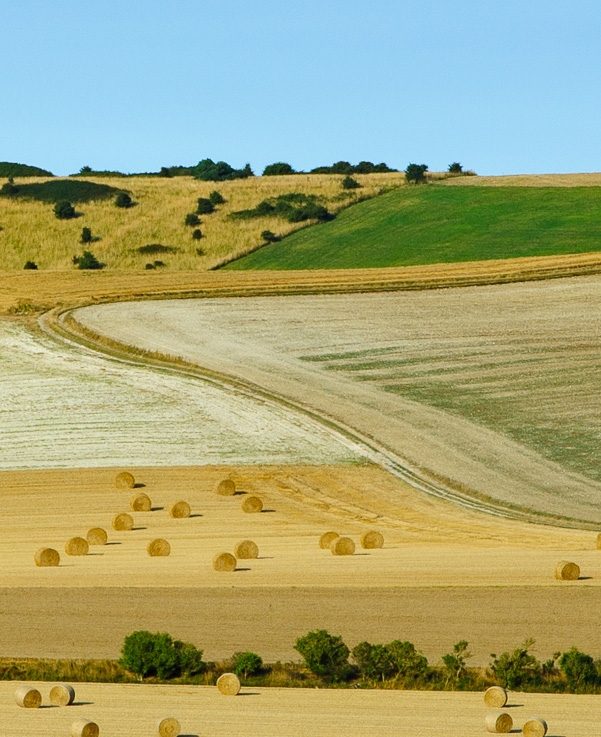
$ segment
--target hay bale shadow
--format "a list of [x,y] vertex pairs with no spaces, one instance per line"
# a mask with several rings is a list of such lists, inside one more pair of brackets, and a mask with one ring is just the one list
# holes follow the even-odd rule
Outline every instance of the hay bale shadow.
[[160,511],[164,510],[164,507],[162,506],[153,506],[152,508],[151,506],[151,511]]
[[132,527],[131,530],[134,531],[145,530],[148,528],[144,526],[138,526],[136,527]]
[[274,513],[277,511],[274,509],[263,509],[258,513],[262,514],[265,513]]
[[134,482],[134,487],[132,488],[145,488],[146,486],[146,484],[140,482],[136,482],[135,484]]
[[75,701],[70,705],[73,706],[80,706],[91,705],[95,702],[87,701]]
[[249,571],[252,569],[248,567],[237,567],[234,572],[238,572]]
[[113,541],[105,543],[105,546],[112,545],[119,545],[123,544],[119,541]]

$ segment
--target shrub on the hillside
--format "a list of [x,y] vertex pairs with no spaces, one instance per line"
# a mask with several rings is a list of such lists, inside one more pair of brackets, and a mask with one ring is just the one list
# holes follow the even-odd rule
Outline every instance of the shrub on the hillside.
[[355,179],[348,175],[342,180],[341,184],[342,188],[347,190],[361,188],[361,184]]
[[394,664],[391,655],[386,646],[378,644],[374,645],[367,642],[360,642],[352,651],[352,655],[362,674],[366,678],[372,680],[384,680],[391,677],[395,672]]
[[37,270],[38,268],[37,264],[31,260],[27,260],[29,261],[26,261],[23,268],[26,270]]
[[70,219],[74,218],[76,214],[74,208],[71,203],[67,200],[61,200],[55,204],[54,209],[54,213],[57,219]]
[[210,193],[208,198],[212,205],[217,206],[215,205],[225,204],[226,200],[219,191],[213,189]]
[[42,169],[38,167],[10,162],[0,162],[0,178],[9,177],[42,177],[53,177],[54,175],[50,171]]
[[596,669],[594,661],[592,657],[580,651],[574,646],[570,650],[562,654],[559,660],[559,664],[560,668],[564,674],[569,690],[576,693],[596,684],[601,681]]
[[280,241],[281,237],[275,234],[269,230],[265,230],[261,232],[261,237],[265,243],[274,243]]
[[188,213],[185,218],[185,225],[193,227],[198,225],[200,224],[200,220],[197,214],[195,213]]
[[202,671],[203,667],[202,656],[203,652],[191,644],[176,640],[166,633],[152,633],[148,631],[136,631],[125,638],[122,648],[119,663],[126,669],[144,678],[150,676],[155,676],[161,679],[168,679],[184,675],[189,676]]
[[[41,182],[34,182],[26,184],[19,184],[10,195],[21,199],[32,200],[54,204],[66,200],[72,203],[80,203],[113,198],[120,191],[116,188],[105,184],[100,184],[88,180],[70,179],[57,179]],[[7,192],[5,192],[3,187],[0,191],[0,195],[6,196]]]
[[120,192],[115,198],[115,206],[122,208],[129,208],[133,206],[133,202],[130,196],[127,192]]
[[214,212],[214,206],[210,199],[202,197],[197,199],[197,207],[196,214],[210,214]]
[[385,680],[392,677],[410,681],[418,681],[424,678],[429,673],[427,658],[417,651],[411,642],[396,640],[386,645],[363,642],[354,648],[352,654],[363,675],[369,679]]
[[310,632],[297,640],[294,648],[303,658],[308,669],[316,675],[335,678],[347,676],[349,666],[348,662],[349,650],[341,637],[331,635],[324,629]]
[[80,243],[84,244],[92,242],[93,238],[91,229],[88,227],[83,227],[80,239]]
[[203,237],[202,235],[202,231],[198,228],[193,231],[192,236],[193,240],[199,240]]
[[160,177],[171,178],[172,174],[169,168],[162,166],[160,170],[159,175]]
[[81,256],[73,256],[73,263],[77,265],[78,269],[83,270],[95,270],[102,269],[104,266],[89,250],[84,250]]
[[243,678],[260,673],[263,667],[263,662],[260,656],[255,653],[246,651],[247,652],[238,652],[233,655],[232,660],[232,669],[234,673]]
[[426,180],[426,173],[428,170],[428,166],[424,164],[418,164],[410,163],[404,171],[406,180],[409,183],[419,184]]
[[141,246],[136,249],[139,253],[144,254],[167,253],[172,253],[177,252],[178,249],[176,247],[159,244],[146,244],[148,245]]
[[330,220],[333,216],[326,207],[320,204],[319,198],[315,195],[292,192],[261,201],[255,208],[233,212],[229,217],[233,219],[249,219],[261,217],[271,217],[275,216],[283,218],[291,222],[300,222],[310,219],[316,219],[322,221]]
[[445,679],[445,685],[458,683],[460,679],[464,677],[467,671],[466,661],[471,657],[471,653],[467,650],[468,644],[467,640],[462,640],[453,645],[453,652],[442,656],[443,668]]
[[522,645],[510,652],[504,652],[497,658],[495,654],[490,655],[493,659],[491,670],[505,688],[516,689],[522,686],[536,683],[540,680],[541,665],[534,655],[529,652],[535,641],[528,638]]
[[452,162],[448,167],[448,172],[452,174],[459,174],[463,173],[463,168],[460,162]]
[[282,162],[277,162],[266,166],[263,171],[263,176],[270,176],[287,175],[296,173],[294,169],[288,163]]
[[243,169],[235,169],[227,163],[223,161],[215,162],[210,159],[204,159],[199,162],[193,170],[193,174],[194,178],[206,181],[224,181],[245,178],[254,175],[248,163]]
[[0,195],[4,196],[8,196],[8,197],[16,195],[19,191],[19,187],[15,185],[11,177],[0,189]]

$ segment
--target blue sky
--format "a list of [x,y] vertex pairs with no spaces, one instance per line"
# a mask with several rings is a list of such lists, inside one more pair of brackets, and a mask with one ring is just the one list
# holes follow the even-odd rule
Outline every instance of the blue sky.
[[193,164],[202,158],[223,159],[237,167],[249,162],[257,174],[268,162],[285,161],[303,170],[343,159],[353,162],[365,159],[404,169],[408,162],[427,163],[431,171],[444,169],[454,160],[483,174],[601,171],[601,3],[597,0],[309,0],[299,3],[282,0],[51,0],[3,0],[0,6],[0,160],[36,164],[61,175],[76,172],[84,165],[127,172],[156,170],[164,165]]

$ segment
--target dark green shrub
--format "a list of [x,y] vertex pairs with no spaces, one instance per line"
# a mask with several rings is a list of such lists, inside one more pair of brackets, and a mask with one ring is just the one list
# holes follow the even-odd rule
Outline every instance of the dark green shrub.
[[197,255],[202,256],[206,253],[205,252],[203,248],[199,247],[196,250]]
[[288,163],[282,162],[277,162],[266,166],[263,171],[263,176],[270,176],[287,175],[296,173],[294,169]]
[[448,172],[452,174],[459,174],[463,173],[463,169],[461,164],[458,162],[452,162],[448,167]]
[[260,673],[263,667],[263,662],[260,656],[252,652],[236,652],[232,658],[232,669],[234,673],[243,678]]
[[385,680],[396,674],[395,665],[391,653],[385,645],[373,645],[367,642],[361,642],[353,649],[352,654],[363,676],[368,679],[373,680]]
[[185,218],[185,225],[193,227],[198,225],[200,224],[200,220],[197,214],[193,213],[188,213]]
[[156,260],[153,262],[153,266],[156,268],[160,268],[165,266],[166,265],[165,262],[164,262],[160,260]]
[[9,177],[53,177],[54,175],[49,171],[33,166],[16,163],[6,162],[0,162],[0,178]]
[[424,678],[427,674],[429,669],[427,659],[422,654],[417,651],[412,643],[405,641],[395,640],[386,646],[396,670],[396,674],[403,679],[409,679],[418,680]]
[[202,652],[193,645],[176,640],[166,633],[151,633],[147,631],[136,631],[125,638],[119,662],[121,666],[141,677],[155,676],[161,679],[167,679],[183,675],[192,675],[201,671],[203,667],[202,658]]
[[92,173],[92,169],[89,165],[85,165],[80,169],[79,174],[82,175],[90,174]]
[[361,184],[355,179],[349,175],[348,175],[342,180],[341,184],[342,188],[347,190],[361,188]]
[[156,268],[154,264],[152,263],[146,263],[145,265],[145,269],[148,270],[152,270]]
[[104,266],[90,251],[84,250],[81,256],[73,256],[73,263],[77,265],[78,269],[83,270],[93,270],[102,269]]
[[127,192],[120,192],[115,198],[115,206],[122,208],[129,208],[133,206],[133,202],[130,196]]
[[468,642],[463,640],[456,643],[453,647],[453,652],[442,656],[443,668],[445,679],[445,685],[451,683],[455,684],[466,675],[466,661],[471,657],[471,653],[467,650]]
[[226,201],[219,191],[214,190],[209,194],[209,198],[208,198],[212,205],[217,206],[215,205],[225,204]]
[[177,252],[178,249],[176,247],[168,246],[160,244],[146,244],[148,245],[141,246],[136,249],[139,253],[144,254],[167,253],[172,253]]
[[160,177],[171,178],[172,174],[169,168],[163,166],[160,170],[159,175]]
[[417,164],[410,163],[404,171],[406,180],[409,183],[418,184],[423,182],[427,179],[425,175],[428,170],[428,166],[424,164],[419,165]]
[[[121,190],[106,184],[100,184],[88,180],[68,179],[57,179],[38,183],[20,184],[12,195],[20,199],[33,200],[55,204],[61,201],[67,200],[72,203],[80,203],[105,200],[113,198]],[[1,189],[0,196],[5,194]]]
[[12,196],[16,195],[19,191],[19,186],[14,185],[13,181],[10,180],[4,184],[0,190],[0,195],[5,196]]
[[303,658],[308,669],[317,676],[342,677],[348,672],[348,662],[349,650],[340,636],[332,636],[325,630],[312,631],[297,640],[294,648]]
[[85,244],[92,242],[93,238],[91,229],[88,227],[83,227],[80,239],[80,243]]
[[250,219],[260,217],[268,217],[277,216],[292,222],[301,222],[308,219],[316,219],[322,221],[329,220],[333,217],[324,206],[319,204],[317,196],[293,192],[281,195],[260,202],[254,209],[242,210],[231,213],[229,217],[233,219]]
[[38,268],[37,264],[34,262],[29,260],[27,261],[26,261],[24,266],[23,268],[27,270],[37,270]]
[[491,665],[491,670],[505,688],[516,689],[522,686],[537,683],[539,679],[541,668],[539,661],[528,651],[534,644],[534,639],[528,639],[519,647],[510,652],[504,652],[497,658],[495,654],[491,654],[493,661]]
[[214,212],[214,206],[210,199],[201,197],[197,201],[197,207],[196,214],[210,214]]
[[195,229],[192,234],[192,238],[195,240],[200,240],[202,237],[202,233],[200,229]]
[[281,237],[276,235],[272,231],[268,230],[264,230],[261,234],[261,238],[263,239],[265,243],[273,243],[281,241]]
[[70,202],[66,200],[61,200],[55,204],[54,209],[54,213],[57,219],[70,219],[74,218],[76,213],[74,208]]
[[596,670],[594,661],[592,657],[580,651],[573,646],[570,650],[562,654],[559,660],[559,666],[565,676],[568,687],[571,692],[579,692],[597,684],[600,680]]
[[199,162],[193,170],[193,174],[194,178],[206,181],[225,181],[253,176],[253,173],[248,163],[243,169],[236,170],[224,161],[215,162],[210,159],[204,159]]

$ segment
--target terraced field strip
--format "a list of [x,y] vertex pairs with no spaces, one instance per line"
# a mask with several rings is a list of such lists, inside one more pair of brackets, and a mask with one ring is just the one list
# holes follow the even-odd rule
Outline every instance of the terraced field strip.
[[[487,712],[481,693],[464,693],[367,690],[244,688],[238,697],[225,697],[214,687],[95,684],[75,684],[77,702],[72,706],[63,708],[21,709],[13,702],[16,683],[4,682],[0,684],[0,718],[11,737],[62,737],[69,732],[72,721],[81,717],[94,720],[100,726],[100,734],[115,737],[144,737],[155,733],[157,720],[172,715],[180,721],[182,733],[190,737],[209,734],[213,737],[258,734],[268,737],[310,737],[339,734],[354,737],[377,734],[383,737],[442,735],[446,737],[478,737],[484,733],[484,719]],[[541,714],[549,723],[549,735],[565,735],[571,737],[596,737],[601,716],[601,703],[598,696],[535,694],[512,694],[509,711],[518,730],[532,714]],[[49,683],[34,683],[48,703]]]

